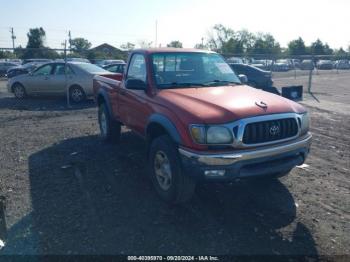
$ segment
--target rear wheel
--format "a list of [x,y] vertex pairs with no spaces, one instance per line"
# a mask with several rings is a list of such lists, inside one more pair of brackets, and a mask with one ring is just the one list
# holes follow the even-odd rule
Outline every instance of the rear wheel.
[[79,103],[85,100],[86,98],[86,97],[85,93],[81,87],[77,86],[72,86],[69,91],[70,100],[74,103]]
[[183,172],[181,163],[177,148],[171,139],[166,134],[153,140],[150,147],[149,160],[151,180],[159,196],[167,202],[176,204],[185,202],[191,199],[194,193],[196,184],[194,180]]
[[26,92],[24,86],[18,83],[16,83],[13,87],[13,92],[14,94],[17,99],[24,99],[26,96]]
[[98,118],[100,130],[100,137],[105,141],[107,141],[118,142],[120,138],[121,132],[121,126],[118,122],[111,118],[109,111],[105,103],[103,103],[99,105],[98,112]]

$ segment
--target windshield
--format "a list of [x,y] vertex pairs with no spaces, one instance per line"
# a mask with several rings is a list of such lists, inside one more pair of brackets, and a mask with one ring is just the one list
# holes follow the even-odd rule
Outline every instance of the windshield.
[[75,65],[85,71],[89,73],[107,73],[109,72],[104,69],[100,67],[90,63],[76,63]]
[[186,52],[182,53],[159,53],[152,56],[154,75],[158,88],[173,88],[187,86],[211,86],[229,84],[233,83],[236,84],[240,84],[240,81],[233,71],[220,55],[212,53],[195,53]]

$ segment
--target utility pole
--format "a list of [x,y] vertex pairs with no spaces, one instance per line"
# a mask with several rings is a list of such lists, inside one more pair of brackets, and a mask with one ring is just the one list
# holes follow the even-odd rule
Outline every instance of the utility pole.
[[158,35],[158,23],[156,19],[155,26],[155,47],[157,47]]
[[10,30],[12,42],[13,53],[15,54],[15,42],[16,36],[14,35],[14,31],[13,26]]
[[65,79],[66,92],[67,100],[67,106],[68,108],[72,107],[70,105],[70,97],[68,85],[67,72],[68,71],[67,68],[67,40],[65,40],[65,42],[61,45],[64,45],[64,63],[65,67],[64,65]]
[[68,34],[69,42],[69,50],[71,50],[71,39],[72,41],[71,36],[71,32],[70,29]]

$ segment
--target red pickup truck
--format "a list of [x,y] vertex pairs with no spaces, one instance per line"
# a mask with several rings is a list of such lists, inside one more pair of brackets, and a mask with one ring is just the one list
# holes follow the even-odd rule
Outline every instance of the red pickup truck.
[[160,49],[134,50],[131,54],[121,81],[99,76],[94,77],[94,93],[98,108],[98,119],[102,138],[109,141],[118,141],[121,131],[121,126],[125,125],[146,139],[148,147],[148,160],[150,177],[156,190],[164,200],[174,203],[184,202],[191,198],[197,181],[228,181],[248,177],[278,177],[288,174],[291,169],[303,163],[308,155],[312,137],[309,131],[309,115],[304,107],[288,99],[247,86],[240,81],[244,76],[238,77],[220,55],[210,51],[191,49]]

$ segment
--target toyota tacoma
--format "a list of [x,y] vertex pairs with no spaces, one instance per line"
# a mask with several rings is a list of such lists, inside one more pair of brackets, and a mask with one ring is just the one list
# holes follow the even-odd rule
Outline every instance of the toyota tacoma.
[[239,178],[258,177],[264,179],[280,177],[289,173],[294,167],[303,163],[308,155],[312,137],[309,131],[309,116],[305,108],[299,104],[282,97],[244,85],[240,79],[245,79],[243,75],[237,76],[219,54],[206,50],[167,48],[136,50],[131,52],[121,81],[99,76],[94,77],[94,94],[98,109],[98,118],[101,137],[107,141],[119,141],[123,124],[147,141],[147,154],[150,179],[161,198],[169,202],[178,203],[188,201],[193,194],[196,184],[200,181],[231,181]]

